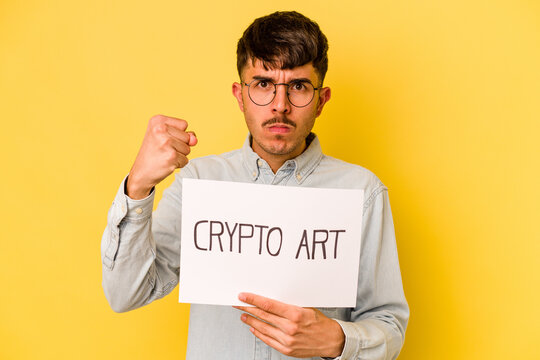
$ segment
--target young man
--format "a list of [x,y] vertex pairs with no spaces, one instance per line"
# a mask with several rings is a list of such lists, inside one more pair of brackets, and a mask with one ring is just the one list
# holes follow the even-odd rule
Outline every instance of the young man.
[[[109,303],[115,311],[127,311],[147,304],[170,293],[178,282],[179,275],[182,177],[294,186],[337,188],[356,188],[365,190],[360,267],[351,271],[359,271],[357,302],[355,308],[303,308],[287,304],[257,294],[239,293],[240,300],[255,307],[228,307],[195,304],[191,306],[187,359],[283,359],[288,358],[395,359],[402,346],[409,313],[402,286],[387,188],[369,170],[323,155],[317,137],[310,131],[330,96],[330,88],[322,86],[327,67],[327,41],[317,24],[297,12],[277,12],[256,20],[244,33],[238,44],[237,54],[240,82],[233,84],[232,91],[245,118],[249,133],[242,149],[223,154],[193,160],[188,164],[187,156],[197,141],[194,133],[187,131],[187,121],[165,116],[155,116],[150,121],[143,143],[129,174],[122,184],[109,212],[108,224],[102,239],[103,285]],[[177,168],[183,168],[171,186],[165,191],[156,211],[152,214],[154,187]]]

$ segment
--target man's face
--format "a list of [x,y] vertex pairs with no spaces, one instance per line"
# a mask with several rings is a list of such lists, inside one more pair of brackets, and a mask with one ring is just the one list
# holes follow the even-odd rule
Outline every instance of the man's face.
[[[244,114],[247,126],[253,138],[252,149],[268,162],[282,162],[295,157],[302,153],[306,146],[305,140],[314,126],[315,120],[321,113],[324,105],[330,98],[330,88],[316,90],[312,101],[306,107],[295,107],[289,101],[287,95],[287,86],[277,85],[276,94],[272,102],[264,106],[257,105],[251,101],[248,95],[248,88],[245,84],[233,83],[233,94],[238,101],[241,110]],[[308,80],[317,88],[320,84],[319,77],[311,63],[291,69],[273,69],[265,70],[260,61],[256,60],[254,64],[249,61],[242,73],[242,82],[248,84],[255,79],[266,79],[274,83],[291,83],[292,81],[304,79]]]

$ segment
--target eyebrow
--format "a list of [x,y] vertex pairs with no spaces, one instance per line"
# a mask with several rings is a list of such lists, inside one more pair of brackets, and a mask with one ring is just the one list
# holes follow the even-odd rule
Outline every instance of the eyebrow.
[[255,75],[252,79],[255,80],[267,80],[275,82],[274,78],[266,76]]
[[[275,83],[276,83],[275,79],[271,77],[267,76],[256,75],[251,79],[256,80],[262,80],[271,81]],[[290,80],[289,83],[294,82],[307,82],[311,84],[312,84],[311,80],[307,78],[294,78]]]

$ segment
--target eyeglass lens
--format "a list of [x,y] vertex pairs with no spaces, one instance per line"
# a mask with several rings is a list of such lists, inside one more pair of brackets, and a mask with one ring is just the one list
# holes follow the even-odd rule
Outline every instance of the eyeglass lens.
[[[280,85],[287,86],[287,95],[290,103],[297,107],[303,107],[308,105],[313,99],[315,90],[312,84],[306,81],[294,81],[288,84],[277,84]],[[250,98],[256,105],[263,106],[270,104],[273,100],[275,98],[277,85],[272,82],[267,80],[253,80],[248,86],[248,93]]]

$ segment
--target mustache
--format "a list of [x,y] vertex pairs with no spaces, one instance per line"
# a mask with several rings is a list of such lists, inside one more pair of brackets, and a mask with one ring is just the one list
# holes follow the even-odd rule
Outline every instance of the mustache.
[[289,125],[296,128],[296,123],[285,117],[281,117],[283,118],[273,118],[266,121],[262,123],[263,128],[265,126],[272,125],[278,123]]

